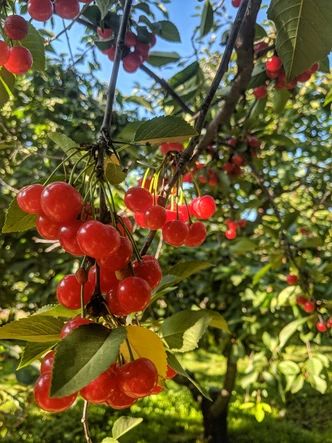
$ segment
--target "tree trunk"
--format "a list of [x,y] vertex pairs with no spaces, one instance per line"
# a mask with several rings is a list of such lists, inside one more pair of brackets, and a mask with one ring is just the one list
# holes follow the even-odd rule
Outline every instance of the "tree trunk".
[[208,400],[204,398],[202,399],[201,408],[203,416],[204,434],[205,441],[209,443],[229,443],[227,420],[228,418],[228,409],[229,403],[235,383],[237,372],[237,361],[232,356],[232,344],[230,343],[227,354],[227,367],[223,387],[221,391],[215,391],[211,393],[212,403]]

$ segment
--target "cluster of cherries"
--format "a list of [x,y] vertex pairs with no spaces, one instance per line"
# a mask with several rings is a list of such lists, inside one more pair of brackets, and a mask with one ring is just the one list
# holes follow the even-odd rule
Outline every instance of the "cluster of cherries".
[[233,220],[229,219],[225,221],[225,225],[227,226],[227,230],[225,232],[225,236],[228,240],[232,240],[236,238],[239,230],[244,229],[247,225],[247,220],[243,219],[237,220]]
[[[26,73],[33,66],[33,58],[29,49],[21,45],[15,46],[10,46],[4,41],[0,39],[0,66],[4,66],[11,73],[18,75]],[[21,41],[28,35],[28,22],[22,17],[18,15],[11,15],[6,18],[3,28],[3,31],[7,38],[13,41]]]
[[[52,380],[52,374],[55,356],[55,352],[51,351],[46,354],[42,360],[40,370],[40,375],[35,384],[34,389],[34,395],[36,403],[40,408],[48,412],[62,412],[72,406],[79,394],[85,400],[91,403],[105,405],[117,409],[124,409],[130,407],[139,399],[150,395],[157,394],[164,390],[163,384],[165,380],[159,380],[158,372],[153,362],[146,358],[139,358],[124,364],[113,364],[104,372],[78,392],[65,397],[51,397],[50,392]],[[71,320],[65,324],[60,334],[62,340],[75,329],[83,325],[94,323],[89,320],[78,317]],[[169,365],[167,368],[166,379],[172,379],[177,374]]]
[[[266,61],[265,66],[266,74],[268,78],[275,81],[275,89],[294,89],[299,82],[304,83],[308,81],[311,77],[319,68],[319,64],[315,63],[308,69],[294,78],[293,80],[287,81],[285,72],[282,64],[282,60],[277,55],[273,55],[271,58]],[[265,84],[254,88],[253,93],[257,100],[263,99],[267,94],[267,88]]]
[[[302,295],[298,295],[296,299],[297,304],[307,313],[310,314],[316,311],[317,307],[315,301],[308,298]],[[315,325],[317,332],[323,333],[332,328],[332,317],[328,318],[325,321],[320,314],[319,319]],[[286,278],[287,284],[291,286],[298,284],[299,280],[298,276],[294,274],[288,274]]]
[[210,168],[206,168],[205,164],[200,162],[196,162],[194,166],[183,176],[183,182],[191,183],[195,180],[199,182],[199,183],[203,185],[207,185],[211,187],[216,187],[219,183],[219,179],[218,175],[216,171]]
[[[147,43],[139,40],[138,36],[134,33],[128,30],[125,35],[123,55],[122,58],[123,67],[126,72],[133,73],[148,59],[150,50],[156,43],[156,36],[152,33],[149,34],[150,41]],[[115,58],[116,46],[116,36],[111,28],[98,28],[97,33],[102,40],[109,40],[111,45],[108,49],[102,51],[113,62]]]
[[54,3],[50,0],[29,0],[27,10],[32,19],[39,21],[44,22],[50,19],[54,12],[59,16],[64,19],[74,19],[78,15],[80,11],[80,7],[79,3],[89,3],[93,0],[80,0],[80,2],[77,0],[54,0]]
[[251,135],[247,135],[244,141],[233,137],[227,140],[227,145],[233,148],[228,161],[223,165],[223,169],[227,174],[228,176],[233,178],[242,175],[243,171],[242,167],[246,165],[246,158],[242,151],[240,152],[236,152],[237,148],[245,145],[245,153],[251,157],[257,157],[257,151],[261,146],[261,141],[255,136]]

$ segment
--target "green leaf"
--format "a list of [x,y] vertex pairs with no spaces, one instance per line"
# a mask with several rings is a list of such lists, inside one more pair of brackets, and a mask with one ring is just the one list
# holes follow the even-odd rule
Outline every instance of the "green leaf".
[[83,16],[87,18],[90,22],[96,26],[98,26],[100,25],[101,17],[101,13],[99,7],[95,5],[92,5],[85,9],[83,13]]
[[265,412],[263,407],[261,403],[257,403],[256,405],[255,412],[255,417],[257,421],[259,423],[263,421],[265,417]]
[[115,439],[112,437],[108,437],[104,438],[101,442],[102,443],[120,443],[119,440]]
[[266,136],[263,135],[260,139],[268,141],[270,144],[272,143],[277,146],[284,147],[294,147],[296,144],[291,138],[283,134],[277,134],[276,133]]
[[299,327],[310,319],[310,316],[308,316],[303,318],[297,319],[291,322],[283,328],[279,334],[279,343],[278,348],[279,350],[284,347],[287,342],[289,339],[296,331]]
[[231,252],[237,254],[241,254],[249,252],[255,250],[257,247],[257,243],[245,237],[241,238],[238,238],[235,242],[234,241],[230,247]]
[[328,55],[327,57],[326,57],[319,61],[319,72],[328,73],[330,73],[330,63]]
[[194,274],[198,273],[203,270],[207,269],[213,266],[213,264],[209,262],[205,261],[188,261],[186,262],[180,262],[167,270],[167,275],[173,275],[177,277],[176,281],[177,283],[189,277]]
[[207,390],[198,384],[186,371],[178,360],[173,354],[169,353],[167,353],[167,358],[169,366],[176,371],[177,374],[181,375],[189,380],[204,397],[212,401],[210,396]]
[[226,322],[222,316],[218,313],[210,310],[205,310],[193,311],[188,309],[177,313],[166,319],[161,326],[159,331],[164,339],[172,350],[176,352],[188,352],[198,347],[198,342],[206,331],[209,326],[215,327],[229,333],[229,330]]
[[307,238],[303,239],[298,242],[298,247],[300,248],[307,249],[316,248],[324,245],[324,241],[322,238],[318,237],[314,237],[310,238]]
[[267,34],[264,28],[260,25],[256,23],[255,28],[255,39],[253,40],[257,41],[261,40],[266,37],[267,37]]
[[304,378],[302,374],[298,374],[292,382],[290,386],[290,392],[294,394],[298,392],[302,389],[304,382]]
[[113,185],[117,185],[123,182],[125,179],[127,175],[122,169],[121,166],[118,165],[114,163],[109,162],[106,166],[105,171],[105,176],[109,183]]
[[147,63],[151,64],[152,66],[159,67],[172,63],[176,62],[180,60],[180,56],[177,52],[171,51],[173,52],[154,51],[151,51],[149,54],[149,59],[148,57]]
[[171,22],[167,20],[162,20],[152,24],[152,31],[158,36],[166,40],[174,42],[181,42],[181,38],[178,30],[174,23]]
[[41,315],[32,315],[32,316],[14,321],[0,327],[0,339],[10,339],[26,341],[30,342],[43,343],[57,342],[59,339],[59,335],[64,323],[59,319]]
[[15,76],[9,72],[4,68],[0,69],[0,105],[2,105],[8,101],[9,97],[13,95],[13,93],[15,82]]
[[59,343],[56,350],[51,391],[51,396],[58,397],[66,396],[78,391],[101,374],[103,372],[108,369],[111,364],[115,362],[119,352],[119,348],[126,336],[126,329],[121,327],[113,330],[111,330],[97,324],[84,325],[74,330]]
[[206,0],[203,8],[200,25],[200,36],[202,37],[209,33],[213,26],[214,22],[214,14],[212,6],[210,0]]
[[312,357],[306,361],[305,364],[306,371],[311,375],[315,375],[319,376],[319,375],[323,369],[323,367],[324,367],[322,362],[319,358],[315,357]]
[[128,417],[122,416],[117,419],[114,423],[112,429],[112,435],[114,439],[118,439],[122,436],[129,432],[132,429],[142,423],[143,419],[144,418]]
[[282,113],[291,95],[289,91],[286,89],[275,89],[273,95],[272,101],[275,112],[279,115]]
[[172,141],[181,142],[196,134],[196,130],[180,117],[168,116],[159,117],[143,122],[137,129],[133,141],[145,143],[158,144],[167,141]]
[[269,271],[272,265],[270,264],[272,263],[269,263],[264,266],[258,271],[256,273],[253,278],[253,285],[256,285]]
[[32,343],[27,343],[23,351],[20,362],[17,368],[17,370],[21,369],[29,365],[33,362],[38,359],[53,347],[56,343],[57,342],[36,343],[30,342]]
[[4,224],[2,228],[2,233],[22,232],[32,228],[35,226],[35,222],[36,216],[34,215],[28,214],[22,211],[18,206],[16,198],[10,203],[10,204],[6,212],[6,216]]
[[251,89],[264,85],[267,78],[265,64],[261,63],[257,63],[254,67],[250,81],[248,85],[248,89]]
[[[60,133],[54,132],[55,133],[48,134],[48,137],[60,148],[64,151],[66,155],[68,155],[75,151],[71,148],[79,147],[79,145],[73,140],[65,135]],[[71,158],[75,161],[79,160],[81,157],[79,153],[76,154]]]
[[183,84],[189,80],[193,77],[198,73],[200,68],[199,63],[196,61],[186,67],[182,70],[178,72],[172,77],[168,80],[169,85],[175,88]]
[[332,103],[332,87],[326,96],[325,98],[324,105],[322,106],[326,106],[331,103]]
[[312,64],[320,60],[328,54],[331,49],[332,43],[332,2],[329,0],[296,0],[272,0],[268,12],[268,18],[274,22],[277,30],[276,45],[277,54],[281,57],[288,78],[290,79],[310,68]]
[[61,305],[53,304],[55,305],[45,305],[32,315],[40,315],[53,317],[58,318],[70,318],[74,317],[80,313],[80,309],[75,310],[71,309],[69,309]]
[[1,80],[1,77],[0,79],[0,106],[2,107],[9,99],[9,94],[6,87]]
[[309,381],[313,388],[320,392],[321,394],[325,394],[325,393],[327,390],[327,384],[326,380],[318,376],[314,376],[309,378]]
[[287,375],[295,375],[299,374],[300,370],[299,366],[294,362],[292,361],[283,361],[278,364],[278,369],[282,374]]
[[100,11],[101,16],[101,20],[103,20],[107,14],[110,4],[111,3],[110,0],[96,0],[96,3]]
[[27,36],[21,41],[22,45],[23,46],[29,49],[32,55],[33,59],[33,70],[38,71],[45,71],[45,49],[44,40],[38,31],[34,27],[30,22]]

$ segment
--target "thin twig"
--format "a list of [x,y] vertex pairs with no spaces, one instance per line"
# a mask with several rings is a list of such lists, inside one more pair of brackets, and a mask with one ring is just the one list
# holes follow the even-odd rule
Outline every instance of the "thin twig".
[[87,443],[93,443],[91,438],[89,429],[88,420],[88,402],[85,400],[84,402],[82,415],[81,422],[83,427],[85,439]]

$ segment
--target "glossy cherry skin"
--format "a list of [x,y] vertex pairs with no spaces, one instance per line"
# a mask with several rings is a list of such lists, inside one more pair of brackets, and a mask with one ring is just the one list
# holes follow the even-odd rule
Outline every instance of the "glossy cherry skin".
[[327,326],[324,322],[320,321],[318,321],[315,326],[316,326],[317,331],[322,333],[327,331]]
[[49,351],[43,358],[41,362],[40,370],[40,374],[49,373],[47,372],[52,372],[54,361],[55,356],[55,352],[53,351]]
[[78,328],[83,325],[92,324],[93,322],[85,318],[80,317],[78,316],[66,322],[61,331],[60,334],[61,339],[63,339],[73,331],[73,330]]
[[282,66],[282,62],[280,58],[278,56],[274,55],[265,63],[266,70],[272,72],[278,72]]
[[199,246],[205,241],[207,233],[205,226],[202,222],[196,222],[189,225],[189,231],[184,243],[185,246],[192,247],[197,247]]
[[173,220],[175,221],[170,221],[165,224],[162,229],[163,237],[164,242],[173,246],[178,247],[184,244],[186,238],[189,232],[189,228],[183,221],[179,220]]
[[25,38],[27,36],[28,32],[28,22],[22,17],[18,15],[10,15],[5,20],[3,29],[6,35],[12,40],[21,40]]
[[32,19],[36,19],[35,20],[44,22],[51,18],[51,17],[53,13],[53,3],[49,0],[29,0],[27,10]]
[[113,365],[112,370],[113,375],[112,379],[110,387],[109,385],[108,397],[106,401],[106,404],[114,409],[120,410],[125,409],[129,407],[136,402],[136,399],[127,396],[120,388],[118,372],[118,368]]
[[0,66],[4,65],[7,61],[8,60],[10,51],[8,45],[2,40],[0,40]]
[[133,253],[133,249],[132,244],[127,237],[120,237],[120,245],[118,249],[112,254],[108,255],[100,260],[100,265],[109,271],[115,271],[123,269],[129,262]]
[[74,18],[78,15],[80,10],[79,6],[79,2],[76,0],[55,0],[55,5],[54,3],[55,11],[61,18],[68,19],[72,19]]
[[[81,304],[81,296],[80,298],[81,290],[81,286],[78,281],[74,274],[69,274],[62,279],[59,283],[56,290],[58,302],[62,305],[70,309],[76,309],[80,308]],[[87,304],[90,300],[94,291],[94,287],[89,280],[84,286],[84,304]]]
[[72,186],[64,182],[54,182],[45,187],[41,195],[41,207],[43,212],[49,219],[62,225],[75,219],[80,213],[83,207],[83,200],[79,192]]
[[216,208],[216,203],[213,197],[209,195],[205,195],[205,196],[198,197],[192,201],[192,209],[195,216],[200,219],[208,219],[212,217],[216,211],[217,207]]
[[296,285],[298,283],[298,279],[297,275],[293,274],[289,274],[289,276],[288,274],[286,280],[288,284],[289,285]]
[[262,85],[264,86],[259,86],[255,88],[254,87],[253,93],[256,99],[259,100],[265,98],[267,94],[267,90],[266,86]]
[[165,156],[168,152],[176,151],[177,152],[182,152],[184,148],[183,144],[182,143],[172,142],[165,142],[160,145],[160,150],[161,154]]
[[162,228],[166,221],[166,210],[162,206],[156,205],[155,206],[151,206],[144,214],[144,218],[145,224],[149,229],[153,230],[157,230]]
[[95,220],[91,220],[84,223],[77,232],[77,241],[84,254],[97,259],[100,259],[116,252],[120,246],[120,236],[116,229],[109,225],[107,225]]
[[[100,267],[100,281],[101,291],[104,295],[105,294],[112,289],[117,287],[118,281],[114,272],[115,271],[111,271],[104,267]],[[96,284],[96,267],[92,266],[89,271],[88,278],[92,285],[93,285],[94,288]]]
[[121,311],[128,315],[128,314],[141,311],[145,309],[149,303],[151,298],[151,289],[148,283],[144,279],[137,277],[128,277],[120,281],[118,286],[116,295],[119,302],[120,307]]
[[147,229],[147,226],[146,226],[144,213],[139,212],[135,212],[134,217],[135,221],[137,225],[144,229]]
[[76,393],[69,396],[64,397],[60,398],[50,398],[51,378],[51,373],[47,372],[39,376],[35,384],[34,389],[34,395],[36,403],[40,408],[48,412],[62,412],[69,408],[75,401],[77,397]]
[[147,281],[147,282],[152,289],[156,288],[159,284],[162,278],[162,272],[158,261],[155,257],[148,255],[143,256],[141,261],[133,261],[133,269],[135,276],[139,277]]
[[140,398],[151,394],[158,381],[158,373],[155,366],[151,360],[144,358],[139,358],[120,367],[118,371],[120,389],[128,396],[134,398]]
[[92,403],[102,403],[106,401],[109,396],[110,389],[113,389],[114,383],[113,378],[114,376],[112,370],[107,370],[99,375],[96,379],[91,382],[80,391],[80,395],[86,400]]
[[34,185],[29,185],[22,188],[17,195],[17,203],[20,208],[25,212],[31,214],[41,214],[42,212],[40,201],[42,192],[44,188],[44,186],[40,184],[32,184]]
[[307,301],[303,304],[303,308],[306,313],[311,313],[315,311],[316,307],[315,303],[312,301]]
[[60,227],[59,234],[59,240],[61,245],[64,250],[72,255],[77,256],[83,256],[84,254],[77,242],[77,233],[79,229],[83,223],[77,219],[72,222]]
[[17,46],[9,48],[9,56],[4,66],[8,71],[14,74],[19,75],[24,74],[30,70],[33,64],[33,58],[31,52],[26,48],[22,46]]
[[237,235],[236,230],[232,229],[227,229],[225,233],[225,237],[229,240],[231,240],[235,239]]
[[118,285],[114,288],[110,289],[107,293],[105,297],[106,302],[111,313],[116,316],[119,317],[125,317],[127,314],[123,310],[120,304],[119,300],[117,296],[117,289]]
[[143,188],[139,187],[132,187],[128,189],[125,195],[124,201],[128,209],[134,212],[141,212],[143,213],[153,205],[153,198],[150,192]]
[[189,220],[190,210],[188,206],[186,205],[178,205],[178,208],[177,208],[179,219],[184,222],[186,222]]
[[173,379],[177,374],[177,372],[172,368],[168,365],[167,366],[166,378],[169,379]]
[[46,217],[43,215],[41,215],[37,217],[36,222],[36,228],[41,237],[42,237],[48,240],[57,240],[59,235],[60,225],[50,220]]

